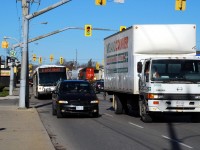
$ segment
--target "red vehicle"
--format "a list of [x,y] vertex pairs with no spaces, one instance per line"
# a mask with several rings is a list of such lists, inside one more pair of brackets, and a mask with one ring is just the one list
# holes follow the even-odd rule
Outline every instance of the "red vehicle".
[[84,80],[90,80],[88,81],[94,80],[94,68],[90,67],[85,67],[87,68],[83,68],[83,69],[79,71],[79,79]]

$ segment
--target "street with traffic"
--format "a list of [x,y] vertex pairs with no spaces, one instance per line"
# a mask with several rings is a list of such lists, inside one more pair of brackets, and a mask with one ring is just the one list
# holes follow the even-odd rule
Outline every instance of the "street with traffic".
[[30,108],[24,110],[18,109],[18,104],[19,96],[8,96],[0,99],[1,125],[0,144],[3,149],[38,150],[44,149],[69,150],[91,150],[114,149],[119,150],[123,149],[126,150],[139,149],[143,150],[156,149],[174,149],[178,150],[199,149],[200,131],[199,127],[200,123],[192,123],[189,116],[185,115],[169,116],[160,116],[156,122],[152,123],[143,123],[140,119],[140,117],[136,117],[124,114],[118,115],[115,114],[110,101],[111,96],[107,96],[104,100],[103,93],[97,94],[100,101],[99,104],[99,117],[95,118],[85,115],[78,115],[66,116],[62,118],[58,118],[52,115],[52,100],[49,98],[36,99],[32,94],[32,89],[30,88],[31,97],[30,102]]
[[18,0],[13,2],[5,1],[0,6],[1,22],[0,35],[2,39],[0,51],[0,150],[186,150],[191,149],[200,150],[200,56],[199,24],[200,0],[174,0],[162,1],[156,0],[152,1],[130,0],[53,0],[49,1],[39,0]]

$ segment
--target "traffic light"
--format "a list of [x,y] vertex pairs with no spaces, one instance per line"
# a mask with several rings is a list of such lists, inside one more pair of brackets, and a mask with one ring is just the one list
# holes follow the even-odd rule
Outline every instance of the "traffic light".
[[39,57],[39,64],[43,63],[42,62],[42,57]]
[[176,0],[175,5],[175,10],[185,10],[186,8],[186,0]]
[[120,26],[120,31],[126,30],[126,26]]
[[9,43],[6,41],[2,41],[2,48],[8,48],[9,47]]
[[92,36],[92,25],[85,25],[85,36]]
[[29,64],[29,70],[32,70],[33,66],[32,64]]
[[52,62],[54,58],[54,56],[52,55],[50,55],[50,61]]
[[33,66],[32,64],[29,64],[29,72],[32,72]]
[[96,70],[99,70],[99,66],[100,66],[98,62],[96,64]]
[[106,0],[95,0],[95,4],[98,5],[106,5]]
[[36,61],[36,54],[33,54],[32,59],[34,61]]
[[64,62],[64,61],[63,57],[60,57],[60,64],[63,64]]

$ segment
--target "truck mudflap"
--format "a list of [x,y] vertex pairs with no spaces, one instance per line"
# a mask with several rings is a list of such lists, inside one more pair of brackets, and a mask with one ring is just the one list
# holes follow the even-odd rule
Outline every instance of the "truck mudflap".
[[148,100],[148,106],[149,112],[200,112],[200,101],[196,100],[192,101],[194,100]]

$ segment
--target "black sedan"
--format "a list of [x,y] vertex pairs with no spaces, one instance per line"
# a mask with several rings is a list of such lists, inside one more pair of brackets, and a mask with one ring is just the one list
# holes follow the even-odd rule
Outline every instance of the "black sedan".
[[94,117],[98,117],[99,115],[99,101],[92,87],[88,81],[78,80],[65,80],[58,82],[58,83],[55,89],[52,94],[52,113],[53,115],[57,115],[57,118],[59,118],[63,117],[63,114],[87,114]]

